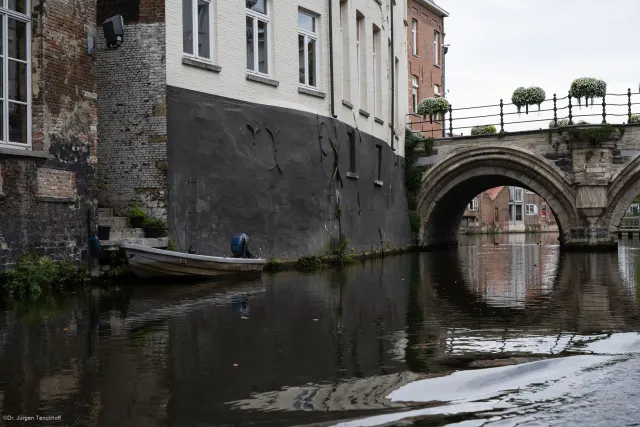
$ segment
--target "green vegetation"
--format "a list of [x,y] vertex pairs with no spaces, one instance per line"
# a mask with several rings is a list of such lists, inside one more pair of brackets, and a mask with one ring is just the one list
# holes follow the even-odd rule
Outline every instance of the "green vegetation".
[[301,257],[297,260],[296,267],[303,271],[316,271],[324,267],[324,264],[321,257],[317,256],[309,255],[311,256],[305,256]]
[[144,228],[155,228],[165,230],[167,229],[167,223],[163,219],[159,219],[147,217],[146,219],[145,217],[143,224]]
[[593,145],[597,145],[607,141],[611,139],[611,136],[615,129],[610,125],[605,125],[591,128],[581,129],[569,129],[569,133],[571,137],[576,140],[580,140],[587,141]]
[[629,124],[640,124],[640,116],[636,115],[632,115],[630,119]]
[[28,254],[20,259],[13,269],[6,272],[0,278],[0,289],[10,297],[17,299],[36,299],[46,293],[63,293],[69,289],[88,284],[89,278],[87,272],[72,261],[54,261],[46,257],[41,258],[34,254]]
[[422,182],[422,177],[425,167],[420,167],[415,164],[418,158],[418,153],[415,149],[421,145],[425,148],[425,156],[432,155],[433,139],[429,138],[425,138],[423,134],[419,132],[412,132],[409,128],[405,132],[405,184],[406,188],[410,223],[413,241],[414,244],[419,244],[420,216],[417,210],[417,198]]
[[129,213],[129,217],[130,219],[137,218],[146,218],[147,214],[145,210],[139,205],[141,204],[137,204],[132,208],[130,209]]
[[418,105],[418,114],[424,117],[428,115],[432,118],[438,114],[444,114],[448,112],[450,107],[449,102],[445,98],[441,97],[432,97],[423,99]]
[[170,239],[169,237],[168,242],[167,250],[172,251],[177,251],[177,247],[175,243],[171,237]]
[[605,96],[607,84],[602,80],[591,78],[578,78],[572,82],[569,92],[569,96],[577,99],[579,105],[581,105],[581,99],[585,98],[585,105],[587,105],[590,99],[593,106],[593,101],[595,97],[601,98]]
[[482,135],[495,134],[496,130],[495,126],[491,125],[483,125],[481,126],[474,126],[471,130],[471,135]]
[[517,108],[518,113],[520,113],[523,106],[526,108],[527,115],[529,106],[537,105],[539,110],[541,104],[546,98],[545,92],[542,88],[538,87],[528,87],[530,88],[519,87],[513,92],[512,97],[512,102]]

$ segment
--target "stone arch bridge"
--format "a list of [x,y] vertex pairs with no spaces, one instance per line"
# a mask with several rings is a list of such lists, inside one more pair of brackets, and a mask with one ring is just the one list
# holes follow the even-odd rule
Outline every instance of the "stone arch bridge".
[[490,188],[503,185],[518,186],[533,191],[543,197],[554,213],[560,230],[559,241],[564,247],[603,250],[617,247],[617,232],[623,216],[635,197],[640,193],[640,125],[582,125],[557,129],[515,132],[489,135],[445,138],[435,140],[432,155],[419,158],[418,163],[429,167],[423,175],[422,186],[418,198],[418,208],[421,218],[420,240],[422,245],[429,246],[455,244],[465,207],[474,196]]

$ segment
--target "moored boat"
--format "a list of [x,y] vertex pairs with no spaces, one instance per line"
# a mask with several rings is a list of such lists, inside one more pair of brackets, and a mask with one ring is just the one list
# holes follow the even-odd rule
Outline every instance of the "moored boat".
[[128,262],[135,275],[143,279],[158,278],[199,278],[204,279],[243,274],[260,274],[266,262],[264,259],[221,257],[203,255],[170,251],[121,242],[120,247],[125,251]]

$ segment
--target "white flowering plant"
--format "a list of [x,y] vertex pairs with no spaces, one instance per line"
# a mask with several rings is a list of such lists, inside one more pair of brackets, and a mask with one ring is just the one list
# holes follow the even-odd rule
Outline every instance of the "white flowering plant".
[[480,135],[495,134],[496,130],[495,126],[491,125],[482,125],[480,126],[474,126],[471,130],[471,135]]
[[591,101],[591,105],[593,105],[594,98],[603,98],[606,94],[606,89],[607,85],[605,81],[593,78],[585,78],[587,77],[575,79],[572,83],[569,92],[569,96],[578,100],[578,105],[581,106],[581,99],[585,98],[585,105],[587,105],[589,100]]
[[450,105],[448,101],[445,98],[439,97],[424,98],[418,105],[418,114],[424,116],[425,118],[428,114],[431,118],[439,113],[444,114],[449,111]]
[[528,115],[528,107],[532,105],[537,105],[539,110],[542,102],[546,99],[546,93],[542,88],[535,86],[527,88],[523,87],[518,88],[513,92],[511,100],[513,104],[517,107],[518,113],[520,113],[522,107],[526,107],[526,112]]

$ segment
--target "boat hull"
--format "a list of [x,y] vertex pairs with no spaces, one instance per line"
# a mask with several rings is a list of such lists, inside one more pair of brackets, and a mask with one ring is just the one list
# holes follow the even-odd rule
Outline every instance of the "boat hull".
[[123,243],[119,246],[125,251],[128,262],[135,275],[142,279],[165,278],[192,279],[201,279],[220,278],[235,275],[260,275],[265,265],[265,259],[252,259],[217,257],[182,253]]

